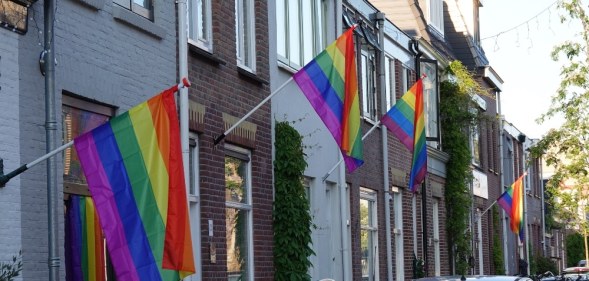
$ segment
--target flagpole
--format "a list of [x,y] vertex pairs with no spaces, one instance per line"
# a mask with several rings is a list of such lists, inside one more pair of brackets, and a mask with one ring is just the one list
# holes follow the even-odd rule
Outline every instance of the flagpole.
[[[55,155],[60,152],[70,147],[74,144],[73,140],[59,147],[36,159],[30,162],[31,163],[24,164],[11,172],[7,174],[3,174],[3,162],[0,158],[0,188],[4,187],[9,180],[20,174],[24,172],[30,168]],[[183,78],[181,83],[177,85],[178,90],[186,87],[190,87],[190,83],[187,78]]]
[[[330,175],[344,160],[343,156],[326,174],[322,179],[323,182],[327,181],[326,180]],[[362,138],[362,141],[373,131],[381,124],[380,119],[378,122],[374,124],[372,128],[367,131]]]
[[274,96],[278,93],[292,81],[293,81],[293,77],[292,76],[263,100],[243,117],[227,130],[222,134],[217,137],[214,141],[214,145],[216,145],[222,140],[232,131],[250,116],[257,110]]

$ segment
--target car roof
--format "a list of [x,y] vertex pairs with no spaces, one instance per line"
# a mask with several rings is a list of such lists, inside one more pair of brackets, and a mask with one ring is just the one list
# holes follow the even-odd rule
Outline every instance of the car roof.
[[[527,281],[532,280],[527,277],[513,276],[464,276],[467,281]],[[427,277],[414,280],[416,281],[462,281],[463,276],[439,276],[435,277]]]

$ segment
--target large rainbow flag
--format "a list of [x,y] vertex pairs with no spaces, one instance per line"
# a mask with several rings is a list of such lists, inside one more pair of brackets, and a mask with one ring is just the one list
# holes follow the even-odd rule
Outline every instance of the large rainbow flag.
[[93,202],[91,198],[82,196],[71,195],[66,204],[65,229],[66,242],[65,246],[66,281],[101,281],[105,280],[105,266],[104,243],[99,222]]
[[354,25],[294,75],[294,79],[317,113],[328,128],[341,150],[345,161],[348,172],[352,172],[363,163],[363,149],[361,137],[359,100],[358,93],[358,85],[353,36]]
[[413,153],[411,170],[410,174],[409,189],[414,193],[425,178],[427,171],[427,155],[424,112],[423,93],[423,82],[420,78],[396,103],[380,120],[401,142],[409,151]]
[[497,200],[497,203],[503,208],[510,218],[510,228],[512,232],[519,235],[520,241],[524,242],[524,220],[523,216],[524,210],[523,211],[524,206],[523,197],[525,195],[523,191],[523,179],[526,174],[523,174],[508,188],[505,191]]
[[97,210],[115,272],[118,280],[178,280],[195,272],[187,204],[186,190],[181,152],[179,127],[174,95],[179,86],[174,86],[95,129],[76,138],[74,142],[89,188]]

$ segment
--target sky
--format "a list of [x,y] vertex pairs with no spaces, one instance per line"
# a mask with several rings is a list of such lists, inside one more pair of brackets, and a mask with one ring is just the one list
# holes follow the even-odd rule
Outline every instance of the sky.
[[551,98],[556,92],[561,80],[560,75],[560,70],[562,63],[553,61],[550,55],[554,46],[572,38],[577,29],[569,23],[561,23],[559,14],[563,13],[558,10],[554,0],[483,0],[483,5],[480,9],[480,23],[481,41],[490,65],[504,81],[501,97],[501,109],[506,121],[512,124],[521,132],[531,138],[540,138],[551,128],[558,127],[562,121],[557,118],[539,124],[535,121],[539,116],[547,111],[551,103]]

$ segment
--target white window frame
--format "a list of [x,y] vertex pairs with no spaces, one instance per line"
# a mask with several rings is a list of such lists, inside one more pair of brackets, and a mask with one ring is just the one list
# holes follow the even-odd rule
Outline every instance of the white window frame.
[[255,72],[256,68],[256,59],[255,52],[256,54],[255,37],[255,27],[254,0],[235,0],[235,16],[236,20],[235,24],[236,32],[236,50],[237,64],[238,66],[251,72]]
[[278,59],[282,64],[294,69],[298,69],[310,61],[320,52],[325,48],[325,7],[327,1],[319,0],[281,0],[283,1],[276,1],[277,45],[277,55]]
[[433,209],[432,213],[433,219],[433,232],[434,254],[434,272],[435,276],[441,276],[441,261],[440,242],[439,219],[439,199],[434,199],[433,205],[432,209]]
[[[472,164],[478,167],[482,167],[481,141],[481,135],[480,124],[473,124],[470,128],[470,148],[471,152]],[[470,109],[475,113],[476,113],[477,109]]]
[[379,280],[378,237],[378,218],[377,197],[377,193],[373,190],[361,187],[360,188],[360,201],[364,200],[368,202],[368,225],[363,225],[361,221],[360,222],[361,231],[368,231],[368,244],[370,248],[368,251],[368,275],[366,280],[364,275],[362,276],[363,280],[372,281],[377,281]]
[[[254,280],[254,257],[253,253],[254,249],[253,240],[253,219],[252,208],[253,210],[252,201],[252,178],[251,155],[250,151],[234,145],[226,144],[224,150],[243,155],[249,159],[246,161],[248,165],[246,171],[247,172],[245,186],[246,190],[245,195],[245,199],[243,203],[230,201],[225,201],[226,209],[238,209],[247,212],[246,218],[247,222],[247,245],[248,249],[247,253],[245,269],[247,276],[247,280]],[[230,157],[237,158],[226,153],[224,157]]]
[[378,102],[377,104],[376,81],[376,67],[375,54],[371,51],[365,50],[363,49],[361,53],[361,72],[362,78],[361,82],[362,92],[362,114],[364,118],[373,121],[377,120],[377,110]]
[[442,36],[444,36],[444,28],[443,5],[443,0],[428,0],[427,6],[428,12],[428,24],[436,30]]
[[439,86],[437,76],[437,66],[435,60],[427,60],[423,59],[421,65],[422,73],[426,75],[423,79],[423,93],[425,112],[424,111],[426,123],[425,126],[426,136],[428,140],[427,145],[437,148],[439,147],[440,135],[439,110]]
[[196,273],[184,279],[187,280],[202,280],[202,263],[201,240],[201,228],[200,224],[201,214],[200,194],[199,153],[199,142],[198,135],[190,132],[189,157],[189,168],[187,192],[189,204],[189,210],[192,240]]
[[385,75],[386,83],[385,81],[386,104],[386,109],[387,111],[392,108],[392,107],[396,102],[396,86],[395,63],[395,59],[385,54]]
[[214,52],[213,51],[212,20],[211,0],[189,0],[187,12],[188,25],[186,26],[188,34],[188,42],[210,53]]

